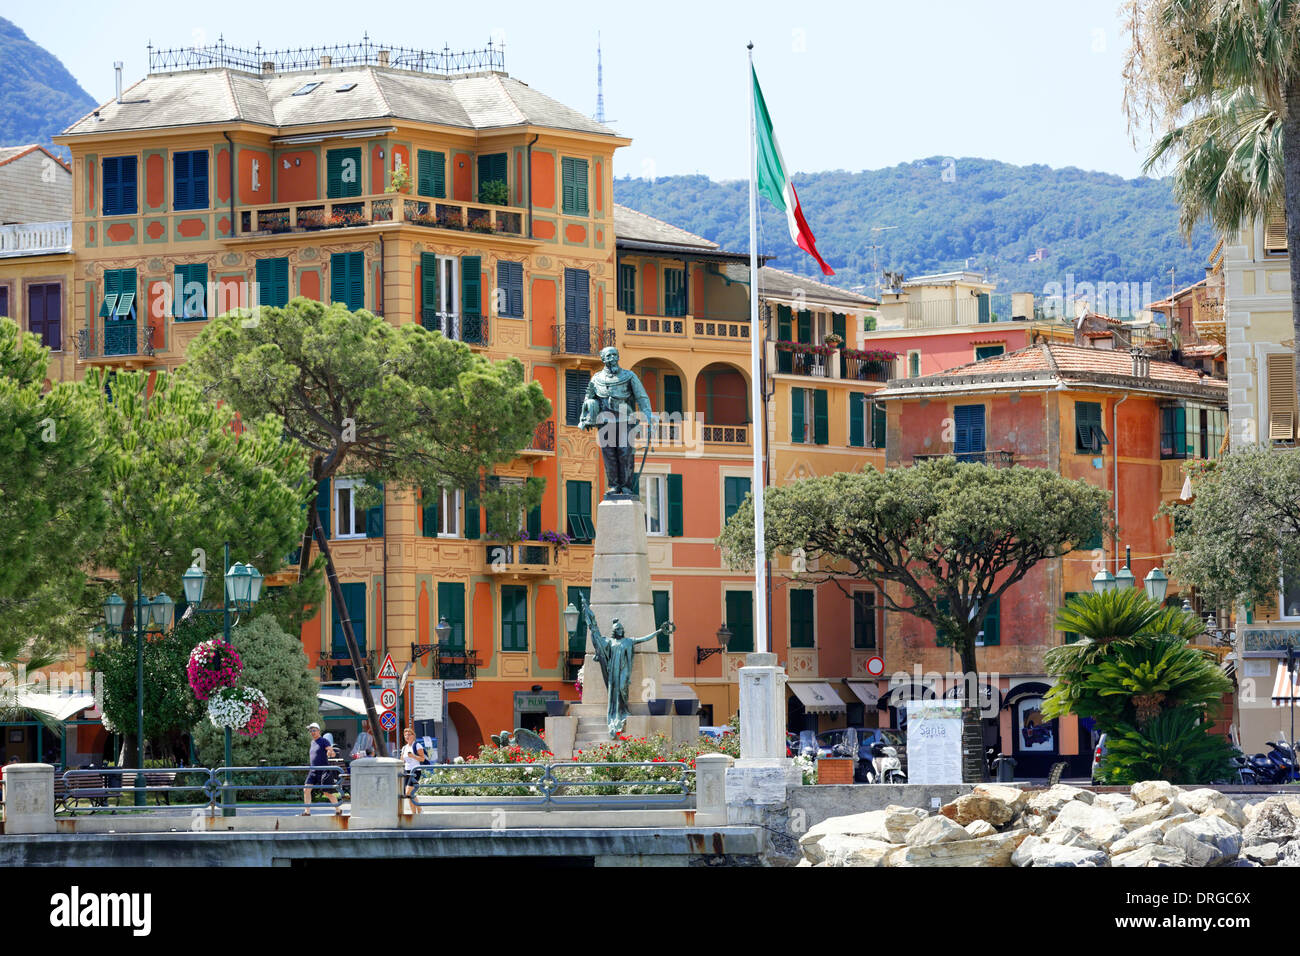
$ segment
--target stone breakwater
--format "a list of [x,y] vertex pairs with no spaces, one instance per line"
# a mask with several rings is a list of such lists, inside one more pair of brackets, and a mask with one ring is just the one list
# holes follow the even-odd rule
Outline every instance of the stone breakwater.
[[1300,793],[1273,796],[1256,803],[1240,803],[1217,790],[1181,788],[1163,781],[1134,783],[1129,793],[1099,793],[1062,784],[1037,792],[983,783],[934,812],[900,806],[823,820],[799,838],[802,857],[797,866],[1018,866],[1023,867],[1300,866]]

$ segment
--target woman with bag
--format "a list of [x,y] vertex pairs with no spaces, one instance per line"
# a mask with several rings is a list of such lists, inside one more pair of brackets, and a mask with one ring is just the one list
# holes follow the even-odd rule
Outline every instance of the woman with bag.
[[[426,761],[426,753],[424,747],[417,740],[413,728],[408,726],[404,731],[405,743],[400,754],[404,761],[407,777],[406,796],[409,801],[414,795],[420,773],[420,768]],[[411,806],[414,813],[419,813],[420,809],[412,800]]]

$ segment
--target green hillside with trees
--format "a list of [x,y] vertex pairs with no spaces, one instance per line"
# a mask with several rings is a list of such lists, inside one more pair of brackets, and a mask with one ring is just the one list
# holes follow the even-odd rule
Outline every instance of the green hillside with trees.
[[[52,148],[51,139],[97,105],[57,58],[29,39],[23,31],[9,20],[0,16],[0,62],[4,67],[0,72],[0,147],[40,143]],[[54,151],[66,156],[67,151],[60,148]]]
[[[986,159],[934,157],[879,170],[796,173],[793,180],[819,249],[838,275],[828,281],[840,286],[875,288],[872,244],[878,244],[879,267],[911,276],[964,268],[987,273],[1001,291],[1043,292],[1048,283],[1084,282],[1149,283],[1155,299],[1169,293],[1172,268],[1179,288],[1200,278],[1216,238],[1208,226],[1198,226],[1189,244],[1178,231],[1178,215],[1168,179],[1132,179],[1074,168],[1052,169],[1043,165],[1019,166]],[[735,252],[748,250],[747,181],[715,182],[702,175],[615,180],[615,201],[699,234]],[[789,241],[784,216],[760,197],[761,251],[777,256],[772,265],[809,276],[821,277],[815,262]],[[1038,248],[1046,251],[1041,261],[1028,261]]]

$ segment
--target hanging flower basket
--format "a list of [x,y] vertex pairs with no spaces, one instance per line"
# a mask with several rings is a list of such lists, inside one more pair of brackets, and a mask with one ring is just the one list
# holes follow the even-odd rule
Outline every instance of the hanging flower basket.
[[236,688],[226,687],[216,691],[208,700],[208,714],[210,722],[219,729],[230,729],[245,736],[256,736],[262,732],[269,709],[266,697],[258,689],[247,687]]
[[233,688],[242,669],[242,660],[234,648],[223,640],[214,638],[200,643],[192,650],[187,666],[187,677],[197,699],[201,701],[209,699],[215,691],[224,688]]

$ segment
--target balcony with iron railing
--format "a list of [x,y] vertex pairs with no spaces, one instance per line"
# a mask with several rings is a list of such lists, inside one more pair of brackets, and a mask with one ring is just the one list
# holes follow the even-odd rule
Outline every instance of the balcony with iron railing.
[[72,238],[71,221],[64,220],[32,223],[19,223],[0,225],[0,258],[23,256],[33,256],[66,253],[71,252]]
[[[326,650],[318,653],[318,669],[320,681],[325,682],[355,680],[357,676],[350,657],[346,656],[332,656]],[[373,650],[362,655],[362,660],[368,680],[373,681],[377,670],[376,655]]]
[[837,380],[886,383],[895,375],[895,359],[889,352],[842,349],[788,342],[770,342],[767,366],[777,374],[782,374]]
[[936,460],[948,457],[954,457],[961,463],[978,463],[992,465],[998,467],[1004,467],[1014,464],[1015,454],[1008,450],[982,450],[958,453],[954,452],[922,454],[913,454],[911,458],[914,465],[923,461]]
[[603,328],[591,323],[567,322],[552,326],[552,356],[568,364],[597,366],[600,364],[599,353],[604,347],[614,346],[616,341],[614,328]]
[[524,241],[527,209],[441,199],[411,198],[402,194],[382,194],[355,197],[243,206],[238,209],[236,238],[254,238],[281,234],[379,225],[406,224],[431,229],[499,236]]
[[129,366],[146,364],[154,358],[156,353],[154,342],[155,326],[134,321],[109,321],[97,319],[92,326],[77,330],[77,349],[78,359],[89,364],[120,365]]
[[487,347],[490,343],[490,323],[487,316],[442,312],[425,312],[421,316],[421,325],[428,330],[441,332],[447,338],[465,343],[474,347]]
[[554,420],[547,420],[538,425],[528,446],[519,452],[519,458],[539,458],[553,455],[555,451],[556,427]]

